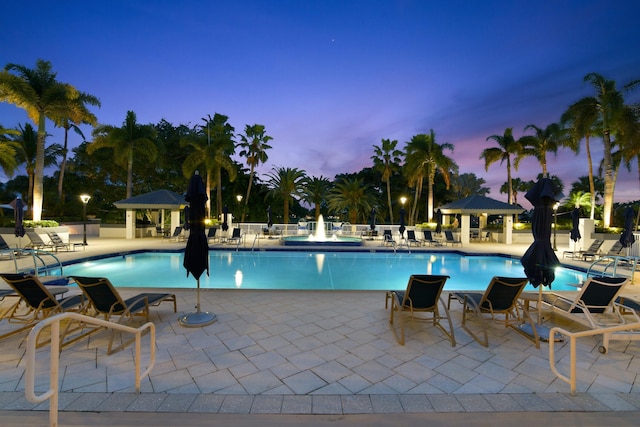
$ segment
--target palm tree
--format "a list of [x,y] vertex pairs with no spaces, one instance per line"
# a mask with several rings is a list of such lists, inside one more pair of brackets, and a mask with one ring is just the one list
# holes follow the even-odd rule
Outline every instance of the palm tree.
[[[434,203],[433,188],[436,172],[440,172],[445,182],[447,191],[450,185],[450,171],[456,167],[455,161],[444,154],[444,150],[454,151],[454,147],[451,143],[436,144],[435,132],[431,130],[429,135],[423,134],[415,135],[406,146],[406,163],[409,165],[409,169],[420,183],[420,188],[425,175],[427,179],[427,185],[428,195],[426,208],[428,221],[432,220]],[[416,211],[415,207],[417,203],[417,198],[414,202],[414,214]]]
[[[45,160],[46,119],[54,117],[66,108],[68,99],[74,97],[77,91],[73,86],[58,82],[56,78],[56,73],[52,72],[52,64],[48,61],[38,59],[35,68],[31,69],[21,65],[13,64],[7,64],[4,70],[0,72],[0,102],[9,102],[26,111],[29,117],[38,126],[32,205],[33,221],[41,221],[43,198],[43,183]],[[10,71],[15,71],[17,75],[11,74]]]
[[[27,200],[31,200],[33,196],[36,171],[36,163],[38,139],[38,134],[30,123],[27,123],[23,126],[19,124],[19,134],[13,139],[18,148],[17,153],[17,158],[20,164],[24,163],[27,174],[28,180]],[[44,164],[45,168],[55,164],[58,158],[62,153],[62,147],[58,144],[51,144],[45,149]]]
[[561,116],[561,123],[568,128],[569,134],[574,152],[579,153],[579,143],[584,137],[588,164],[589,194],[591,195],[590,212],[590,219],[595,219],[596,195],[595,181],[593,170],[593,162],[591,154],[590,141],[591,136],[597,132],[596,126],[598,121],[598,110],[593,102],[587,98],[579,101],[571,105]]
[[304,184],[304,200],[314,205],[315,209],[315,213],[314,217],[318,218],[320,214],[320,209],[323,203],[327,202],[327,195],[331,187],[331,181],[327,178],[322,176],[318,177],[312,177],[306,180]]
[[375,196],[369,191],[370,187],[360,178],[344,178],[337,182],[331,192],[328,202],[329,208],[335,211],[342,211],[347,210],[350,223],[354,224],[358,223],[358,219],[365,220],[371,209],[375,204]]
[[85,139],[85,136],[77,125],[86,124],[93,126],[97,126],[97,119],[95,115],[88,110],[87,105],[97,106],[101,106],[99,99],[92,95],[82,92],[74,92],[74,97],[68,99],[68,105],[66,111],[62,111],[59,116],[53,118],[55,125],[64,129],[64,139],[62,155],[58,180],[58,194],[61,201],[63,198],[63,185],[68,153],[68,135],[70,129]]
[[226,171],[231,182],[235,181],[237,174],[237,170],[234,163],[231,158],[235,151],[234,133],[236,129],[228,123],[228,116],[216,113],[212,120],[210,116],[207,124],[210,135],[212,155],[211,159],[213,167],[214,181],[216,188],[217,210],[218,214],[222,214],[222,169]]
[[527,135],[520,138],[520,142],[522,145],[522,151],[520,154],[520,158],[531,156],[536,158],[542,167],[542,172],[544,176],[548,175],[546,154],[549,153],[556,155],[559,148],[563,146],[569,145],[569,140],[566,136],[566,132],[558,123],[552,123],[543,129],[531,124],[527,125],[524,130],[534,130],[535,134],[531,136]]
[[382,181],[386,183],[388,208],[389,208],[389,218],[393,218],[393,213],[391,199],[391,191],[390,182],[391,176],[399,170],[402,153],[402,151],[396,149],[398,142],[397,140],[381,139],[381,146],[373,146],[374,150],[374,154],[371,158],[374,164],[374,169],[382,174]]
[[151,125],[141,125],[137,123],[134,111],[128,111],[122,127],[117,127],[110,125],[100,125],[94,129],[93,133],[94,141],[89,144],[87,148],[88,153],[92,155],[97,149],[108,148],[113,150],[114,161],[118,164],[124,167],[127,171],[126,194],[126,198],[132,198],[133,176],[133,167],[134,159],[144,159],[151,162],[155,161],[158,152],[154,140],[156,135],[155,128]]
[[480,158],[485,160],[485,171],[487,171],[490,165],[498,161],[502,164],[506,161],[507,172],[508,194],[508,203],[513,205],[513,188],[511,170],[511,157],[514,156],[514,169],[517,170],[518,162],[522,152],[522,144],[513,138],[512,128],[506,128],[503,135],[493,135],[486,138],[486,140],[495,140],[499,147],[492,147],[484,149],[481,153]]
[[489,193],[490,189],[483,186],[486,182],[484,178],[479,178],[473,173],[464,173],[462,174],[458,174],[453,177],[451,184],[454,197],[458,199],[464,198],[474,194],[476,194],[484,196]]
[[596,93],[594,97],[585,98],[578,102],[584,102],[597,110],[598,116],[598,132],[602,137],[604,149],[603,156],[603,176],[604,180],[603,215],[603,222],[605,227],[609,227],[611,222],[611,216],[613,205],[614,188],[615,184],[614,177],[614,167],[612,155],[614,143],[611,138],[614,133],[624,107],[624,102],[621,93],[617,90],[615,81],[606,79],[602,76],[596,73],[590,73],[585,76],[584,81],[591,83]]
[[571,192],[564,205],[568,209],[579,208],[584,207],[591,208],[591,196],[588,192],[586,193],[582,191]]
[[254,124],[253,126],[245,125],[245,135],[240,135],[241,142],[238,144],[241,149],[239,155],[247,158],[246,162],[250,169],[250,174],[245,201],[245,205],[242,213],[241,222],[244,222],[246,213],[248,206],[250,194],[255,173],[255,167],[262,163],[264,164],[268,159],[267,150],[273,148],[267,143],[274,138],[265,134],[265,125]]
[[18,145],[9,137],[19,135],[19,132],[13,129],[5,129],[0,124],[0,167],[8,177],[13,175],[15,169],[18,165],[17,157],[17,153],[19,149]]
[[302,170],[295,168],[274,167],[271,172],[267,173],[269,179],[266,184],[269,189],[268,195],[274,199],[281,199],[283,202],[284,225],[289,223],[289,210],[290,202],[295,198],[302,198],[304,183],[306,179],[306,173]]

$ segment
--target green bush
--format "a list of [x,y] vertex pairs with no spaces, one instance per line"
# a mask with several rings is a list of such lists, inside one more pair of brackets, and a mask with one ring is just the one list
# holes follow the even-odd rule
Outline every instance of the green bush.
[[41,228],[58,227],[59,225],[60,224],[56,221],[52,220],[45,220],[37,221],[29,220],[25,220],[22,225],[26,228]]

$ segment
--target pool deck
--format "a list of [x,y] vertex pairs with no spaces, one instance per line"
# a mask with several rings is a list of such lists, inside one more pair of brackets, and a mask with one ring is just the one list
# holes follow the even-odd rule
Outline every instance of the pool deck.
[[[519,334],[492,324],[488,349],[476,343],[460,326],[461,304],[453,303],[452,310],[457,345],[453,348],[438,329],[408,321],[406,345],[398,346],[388,322],[389,311],[384,309],[384,291],[293,291],[201,290],[201,310],[216,313],[218,321],[205,327],[187,328],[177,323],[180,315],[195,311],[196,291],[177,289],[178,313],[173,313],[168,303],[152,309],[151,319],[157,326],[157,361],[149,378],[143,379],[141,394],[134,391],[132,347],[107,357],[104,331],[66,348],[61,354],[60,425],[110,425],[201,426],[227,422],[237,426],[336,425],[400,425],[426,421],[436,426],[513,424],[516,416],[519,425],[637,425],[640,414],[640,341],[612,341],[607,355],[600,355],[596,338],[579,340],[578,363],[578,394],[571,396],[568,385],[555,377],[549,368],[548,344],[542,342],[539,350]],[[48,404],[30,404],[24,396],[25,333],[4,339],[0,351],[0,426],[45,425],[48,415]],[[62,261],[136,249],[183,249],[185,242],[169,242],[151,238],[133,240],[92,238],[85,250],[57,253]],[[472,243],[464,247],[440,247],[435,249],[521,256],[528,245],[506,245],[491,243]],[[37,384],[48,384],[48,350],[43,347]],[[567,368],[568,346],[564,343],[557,345],[562,368]],[[278,244],[277,240],[261,239],[257,248],[264,249]],[[382,250],[379,240],[365,243],[364,250]],[[553,323],[575,331],[580,327],[555,318]],[[1,271],[13,271],[12,262],[0,261]],[[638,285],[631,285],[626,293],[638,298]],[[576,261],[560,261],[585,268],[589,264]],[[129,288],[120,291],[125,298],[137,292]],[[214,248],[234,249],[231,245],[214,244]],[[410,247],[412,252],[434,249]],[[4,321],[0,331],[8,329]]]

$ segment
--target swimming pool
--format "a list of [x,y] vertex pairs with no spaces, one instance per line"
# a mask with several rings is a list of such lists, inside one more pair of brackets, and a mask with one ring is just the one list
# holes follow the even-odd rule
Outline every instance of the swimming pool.
[[[524,272],[519,259],[496,256],[464,255],[452,252],[397,254],[389,252],[336,252],[262,251],[256,252],[210,251],[210,276],[203,274],[200,279],[200,288],[233,289],[347,290],[382,290],[405,289],[411,274],[450,275],[445,290],[484,290],[493,276],[524,277]],[[191,276],[187,277],[183,264],[184,253],[146,252],[136,254],[115,256],[98,260],[81,262],[64,266],[64,273],[69,276],[76,275],[108,277],[116,287],[196,288],[196,280]],[[556,271],[556,278],[552,285],[553,290],[576,290],[568,284],[584,282],[585,274],[579,271],[560,267]]]

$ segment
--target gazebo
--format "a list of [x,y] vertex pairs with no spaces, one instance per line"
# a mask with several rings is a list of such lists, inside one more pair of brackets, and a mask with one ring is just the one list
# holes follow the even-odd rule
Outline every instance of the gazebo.
[[470,216],[475,215],[479,216],[480,224],[480,229],[486,225],[488,215],[503,215],[503,228],[504,244],[512,244],[513,215],[521,213],[525,211],[520,205],[512,205],[490,198],[478,195],[472,195],[444,205],[439,207],[443,215],[461,215],[461,234],[460,239],[463,244],[468,244],[470,239]]
[[135,210],[150,210],[154,211],[154,216],[153,220],[157,223],[164,224],[165,210],[171,210],[171,217],[170,221],[172,230],[181,224],[180,217],[180,212],[186,205],[184,195],[167,190],[158,190],[115,202],[114,205],[120,209],[126,209],[126,239],[134,239],[136,236],[136,231]]

